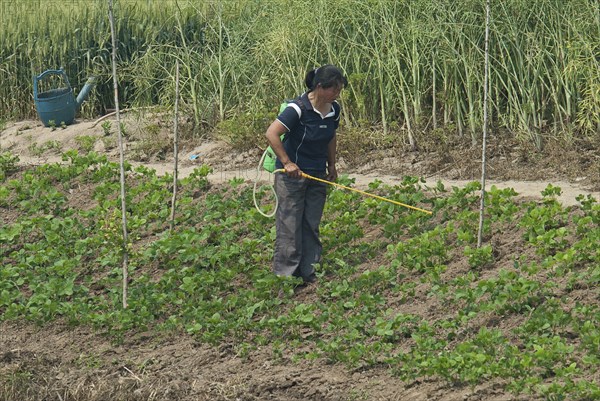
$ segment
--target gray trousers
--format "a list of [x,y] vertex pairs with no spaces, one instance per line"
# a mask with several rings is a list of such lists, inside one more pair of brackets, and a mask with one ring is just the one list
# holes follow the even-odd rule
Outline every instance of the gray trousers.
[[[298,179],[289,177],[285,174],[276,174],[274,187],[279,200],[279,204],[276,214],[276,237],[273,264],[274,274],[281,276],[293,276],[302,277],[305,281],[314,278],[314,264],[321,261],[322,245],[319,239],[319,226],[326,199],[326,184],[311,179],[303,178]],[[325,173],[314,176],[320,178],[325,178]]]

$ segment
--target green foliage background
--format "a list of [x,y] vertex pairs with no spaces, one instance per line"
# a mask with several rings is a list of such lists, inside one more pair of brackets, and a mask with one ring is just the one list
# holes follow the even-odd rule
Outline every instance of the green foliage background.
[[[482,117],[485,1],[337,0],[334,4],[326,0],[147,1],[115,0],[118,38],[120,92],[124,105],[173,105],[174,88],[174,64],[178,58],[182,64],[182,101],[194,119],[196,133],[245,112],[260,115],[275,109],[282,98],[303,92],[303,75],[309,69],[327,62],[339,65],[350,78],[350,87],[344,92],[345,124],[355,126],[379,125],[386,133],[400,128],[410,133],[438,127],[478,140]],[[492,0],[490,108],[493,124],[539,143],[543,134],[596,135],[600,124],[600,5],[595,0]],[[13,118],[33,117],[32,76],[48,69],[64,67],[77,91],[91,74],[100,76],[100,84],[82,110],[88,117],[113,107],[110,59],[111,47],[107,2],[98,0],[61,2],[32,0],[0,2],[0,114]]]

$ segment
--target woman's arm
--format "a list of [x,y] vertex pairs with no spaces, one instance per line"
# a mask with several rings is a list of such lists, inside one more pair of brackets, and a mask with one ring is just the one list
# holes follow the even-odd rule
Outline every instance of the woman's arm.
[[301,177],[302,172],[297,165],[290,160],[283,146],[280,136],[286,132],[285,126],[279,121],[275,120],[268,128],[265,135],[269,144],[283,165],[286,172],[289,176],[298,178]]

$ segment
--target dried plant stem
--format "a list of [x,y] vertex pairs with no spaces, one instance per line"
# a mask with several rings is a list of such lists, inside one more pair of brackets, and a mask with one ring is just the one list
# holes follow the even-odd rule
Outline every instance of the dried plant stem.
[[178,135],[178,114],[179,92],[179,61],[176,62],[175,81],[175,92],[174,115],[174,164],[173,187],[172,203],[171,208],[171,213],[170,230],[172,231],[174,227],[176,203],[177,190],[178,170],[178,144],[179,140]]
[[124,161],[124,157],[123,138],[119,108],[118,85],[116,63],[117,46],[114,19],[113,4],[113,0],[109,0],[109,14],[112,42],[112,69],[114,93],[114,97],[116,112],[119,151],[120,155],[120,173],[121,195],[122,226],[123,232],[122,250],[123,254],[122,273],[123,277],[122,288],[122,304],[124,309],[127,309],[128,276],[128,238],[126,208],[125,174]]
[[485,203],[485,190],[486,168],[486,152],[488,117],[488,92],[489,70],[489,36],[490,4],[490,0],[486,0],[486,13],[485,38],[484,87],[483,112],[484,115],[483,122],[482,153],[482,166],[481,191],[479,225],[478,236],[478,248],[480,248],[482,244]]

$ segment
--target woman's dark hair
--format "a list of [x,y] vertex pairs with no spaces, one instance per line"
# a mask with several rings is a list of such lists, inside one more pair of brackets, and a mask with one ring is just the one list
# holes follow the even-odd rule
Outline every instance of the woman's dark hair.
[[307,73],[305,79],[305,84],[309,91],[313,91],[319,84],[322,88],[339,87],[343,87],[347,86],[348,82],[339,68],[333,65],[328,64],[312,70]]

